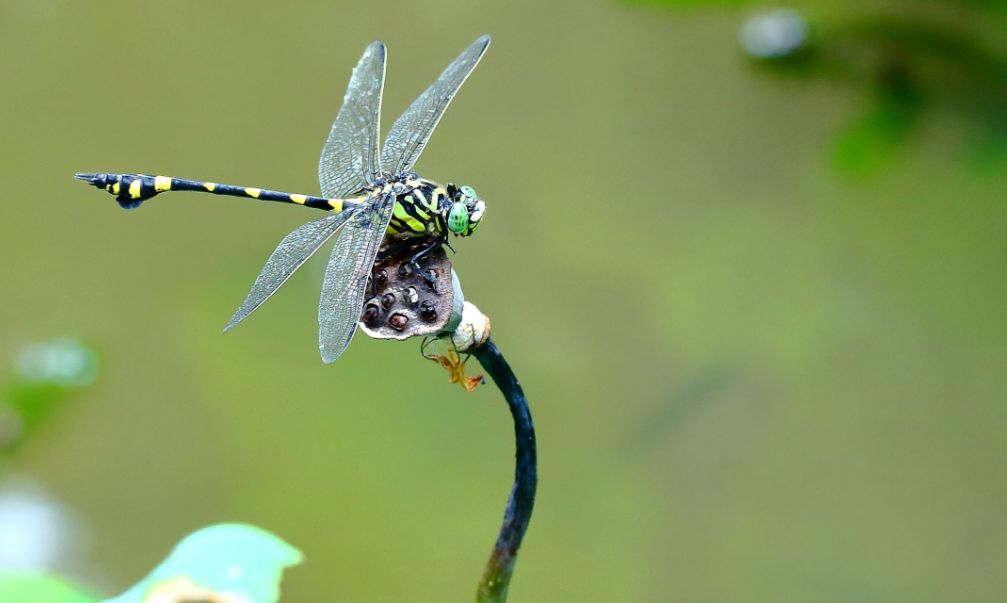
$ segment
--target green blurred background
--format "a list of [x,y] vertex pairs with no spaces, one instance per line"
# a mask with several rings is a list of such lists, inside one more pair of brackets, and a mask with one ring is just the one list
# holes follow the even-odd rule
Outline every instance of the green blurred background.
[[540,446],[540,487],[536,509],[511,590],[512,602],[1002,601],[1007,589],[1006,445],[1007,76],[1007,10],[994,1],[796,2],[808,35],[777,59],[755,59],[738,37],[769,5],[740,2],[531,2],[78,2],[43,0],[0,4],[0,113],[2,140],[0,371],[11,405],[18,395],[18,354],[34,343],[74,336],[97,352],[101,371],[92,385],[69,393],[0,457],[0,500],[21,500],[38,523],[0,517],[1,562],[60,573],[100,594],[120,593],[155,565],[182,535],[213,521],[244,520],[274,531],[306,553],[306,563],[284,579],[284,600],[314,602],[469,601],[498,527],[513,471],[511,418],[492,386],[468,395],[419,354],[418,345],[357,339],[332,367],[317,358],[315,311],[323,261],[316,259],[252,319],[225,337],[220,331],[277,241],[313,214],[299,207],[171,194],[130,213],[70,177],[76,171],[143,171],[310,193],[317,189],[315,162],[353,66],[367,42],[381,38],[389,47],[384,123],[389,123],[477,34],[491,33],[495,42],[439,127],[417,168],[427,178],[472,184],[490,204],[485,223],[454,258],[468,297],[492,317],[496,339],[530,395]]

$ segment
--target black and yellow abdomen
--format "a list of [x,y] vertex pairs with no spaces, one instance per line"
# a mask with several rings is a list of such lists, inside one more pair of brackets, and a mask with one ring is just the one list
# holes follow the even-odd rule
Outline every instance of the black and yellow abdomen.
[[123,208],[132,209],[137,207],[147,200],[163,192],[174,191],[185,191],[209,193],[219,195],[243,197],[266,201],[289,203],[330,211],[341,211],[361,202],[363,199],[335,199],[282,192],[265,189],[182,179],[166,176],[154,176],[142,174],[132,174],[83,173],[75,175],[77,179],[87,182],[112,194]]
[[403,178],[379,183],[345,199],[334,199],[258,188],[143,174],[86,173],[75,177],[112,194],[122,208],[131,209],[138,207],[145,201],[163,192],[176,191],[198,192],[294,204],[326,211],[342,211],[364,206],[369,199],[399,191],[388,228],[388,236],[398,239],[425,237],[439,238],[447,234],[445,220],[452,203],[447,189],[436,183],[411,174]]

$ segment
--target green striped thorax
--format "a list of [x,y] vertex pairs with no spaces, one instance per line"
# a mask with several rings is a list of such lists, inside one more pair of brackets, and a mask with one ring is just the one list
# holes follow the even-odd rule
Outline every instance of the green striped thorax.
[[469,236],[475,231],[483,216],[485,209],[485,202],[479,199],[474,189],[468,186],[455,187],[452,183],[447,186],[451,204],[448,212],[447,221],[448,230],[452,233],[459,236]]

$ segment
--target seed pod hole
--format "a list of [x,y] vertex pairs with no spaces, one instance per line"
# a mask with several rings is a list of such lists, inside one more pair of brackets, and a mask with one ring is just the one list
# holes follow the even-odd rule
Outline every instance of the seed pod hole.
[[[461,313],[461,291],[455,287],[450,263],[443,248],[429,249],[429,240],[407,243],[395,242],[380,251],[367,288],[359,323],[363,331],[371,337],[402,340],[412,337],[432,335],[453,327],[448,324],[455,315],[455,305],[460,319]],[[436,279],[432,287],[429,282],[431,278]]]
[[365,323],[372,326],[377,324],[380,313],[379,309],[376,305],[370,304],[365,308],[363,317]]
[[423,320],[430,322],[436,320],[437,316],[436,306],[431,300],[424,300],[420,305],[420,315]]

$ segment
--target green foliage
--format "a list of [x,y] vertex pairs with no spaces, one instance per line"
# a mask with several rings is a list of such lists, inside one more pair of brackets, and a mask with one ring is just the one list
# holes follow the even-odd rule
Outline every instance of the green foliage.
[[[834,148],[835,164],[846,174],[861,175],[885,166],[909,140],[925,119],[939,111],[950,111],[977,125],[980,132],[990,133],[989,137],[981,135],[970,141],[970,146],[984,149],[984,159],[991,160],[1004,143],[995,142],[1004,133],[994,126],[1007,109],[1007,59],[968,27],[951,20],[940,21],[910,12],[904,13],[876,13],[821,23],[812,48],[804,49],[802,61],[777,61],[775,66],[779,72],[806,77],[824,77],[868,89],[872,99],[871,104],[841,132]],[[1007,154],[1000,154],[999,160],[1007,159]]]
[[144,603],[154,595],[182,597],[198,600],[229,602],[238,599],[251,603],[274,603],[278,600],[280,580],[283,568],[300,563],[302,556],[299,551],[272,534],[254,526],[241,524],[220,524],[200,529],[183,539],[160,565],[127,592],[104,603]]
[[88,386],[98,377],[99,364],[96,352],[81,342],[67,337],[48,342],[30,344],[21,350],[17,359],[15,376],[8,382],[0,402],[0,453],[11,450],[23,443],[28,436],[51,418],[56,409],[75,391]]
[[[856,2],[828,8],[814,2],[792,2],[796,10],[774,10],[750,15],[741,27],[742,44],[758,65],[779,74],[805,79],[827,79],[866,90],[870,99],[868,106],[839,132],[832,155],[839,170],[848,175],[863,176],[890,164],[927,118],[942,111],[951,111],[975,126],[966,157],[985,165],[1007,162],[1007,133],[1000,123],[1007,112],[1007,51],[1001,41],[1007,38],[1007,13],[1002,2],[947,0],[926,6],[912,4],[895,7],[880,7],[873,3]],[[786,32],[780,13],[802,14],[812,35],[782,52],[765,52],[780,43]],[[719,0],[650,0],[669,7],[742,5],[748,3]]]
[[870,106],[838,136],[833,148],[835,164],[848,175],[863,175],[885,165],[904,145],[911,135],[919,120],[922,107],[922,100],[917,90],[897,74],[893,74],[876,94],[876,101]]
[[0,571],[0,601],[15,603],[94,603],[96,599],[83,593],[55,578],[34,574],[4,572]]

